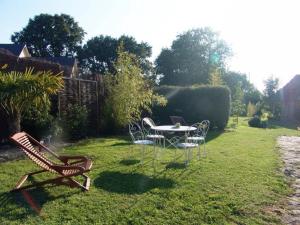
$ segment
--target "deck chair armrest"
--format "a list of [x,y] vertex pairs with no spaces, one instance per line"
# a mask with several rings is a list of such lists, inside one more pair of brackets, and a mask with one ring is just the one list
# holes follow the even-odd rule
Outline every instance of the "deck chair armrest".
[[67,164],[69,160],[75,160],[80,159],[78,160],[83,161],[88,160],[88,158],[84,156],[69,156],[65,155],[67,156],[59,156],[59,159],[66,164]]

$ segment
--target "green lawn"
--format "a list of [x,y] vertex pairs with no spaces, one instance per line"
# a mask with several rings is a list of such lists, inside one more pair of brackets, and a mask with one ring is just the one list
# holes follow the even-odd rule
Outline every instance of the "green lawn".
[[208,156],[198,161],[195,156],[189,167],[185,168],[181,164],[183,157],[176,160],[177,164],[170,164],[174,158],[174,150],[170,149],[163,154],[160,161],[153,168],[152,155],[152,149],[148,150],[144,165],[137,164],[139,157],[139,149],[122,138],[111,138],[95,139],[82,142],[75,146],[63,150],[62,154],[81,154],[86,155],[93,159],[94,165],[92,170],[89,174],[92,180],[90,191],[84,192],[63,186],[39,188],[28,192],[41,210],[40,215],[36,214],[37,209],[30,207],[21,193],[13,194],[8,193],[22,174],[37,168],[27,159],[0,164],[0,224],[149,224],[280,224],[279,216],[275,213],[277,208],[282,204],[284,198],[290,191],[280,170],[281,164],[276,146],[276,137],[280,135],[298,135],[295,130],[282,127],[275,127],[271,129],[265,129],[249,128],[244,120],[241,125],[234,132],[210,132],[207,146]]

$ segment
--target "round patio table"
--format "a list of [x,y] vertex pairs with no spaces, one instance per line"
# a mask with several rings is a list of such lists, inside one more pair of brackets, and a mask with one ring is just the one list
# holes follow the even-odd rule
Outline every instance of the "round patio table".
[[[186,139],[188,131],[189,132],[194,131],[198,128],[190,126],[181,126],[177,127],[174,125],[163,125],[159,126],[155,126],[150,129],[152,129],[156,132],[184,132],[184,136]],[[165,140],[169,143],[169,146],[173,146],[173,147],[177,148],[177,144],[179,139],[179,137],[174,137]]]
[[187,132],[194,131],[198,128],[190,126],[181,126],[177,127],[174,125],[164,125],[160,126],[155,126],[150,129],[152,129],[156,131],[163,132]]

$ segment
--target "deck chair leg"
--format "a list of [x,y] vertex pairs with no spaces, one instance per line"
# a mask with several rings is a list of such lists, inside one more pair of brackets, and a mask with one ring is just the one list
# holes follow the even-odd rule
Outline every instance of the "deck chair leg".
[[28,175],[24,175],[17,184],[15,188],[10,191],[17,191],[27,189],[34,187],[36,187],[51,183],[56,183],[54,184],[60,183],[61,183],[61,182],[64,177],[60,177],[52,179],[46,181],[40,182],[34,184],[23,186],[22,185],[27,179],[29,177]]
[[84,184],[85,183],[87,184],[83,185],[79,183],[79,182],[74,179],[70,177],[66,178],[68,179],[70,186],[75,187],[79,187],[86,191],[88,191],[89,190],[90,182],[89,178],[85,180]]
[[21,178],[17,183],[14,189],[12,190],[15,190],[20,189],[20,188],[27,179],[29,175],[27,174],[21,177]]

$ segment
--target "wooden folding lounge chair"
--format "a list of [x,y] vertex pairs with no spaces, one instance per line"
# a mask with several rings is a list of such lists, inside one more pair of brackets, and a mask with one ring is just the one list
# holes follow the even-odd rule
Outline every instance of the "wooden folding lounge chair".
[[[54,152],[45,146],[41,144],[31,136],[24,132],[13,134],[10,138],[20,149],[24,151],[26,155],[40,167],[42,168],[42,170],[26,174],[18,181],[15,187],[12,191],[18,191],[16,190],[26,189],[47,184],[51,183],[54,184],[59,185],[63,184],[72,187],[78,187],[82,189],[88,191],[90,184],[90,178],[83,173],[90,171],[92,164],[91,160],[83,156],[59,156]],[[58,177],[26,186],[22,186],[25,181],[31,176],[43,172],[51,172],[59,175]],[[59,163],[56,163],[48,158],[43,154],[43,150],[51,155],[59,161]],[[82,184],[72,178],[79,175],[85,178],[83,184]]]

